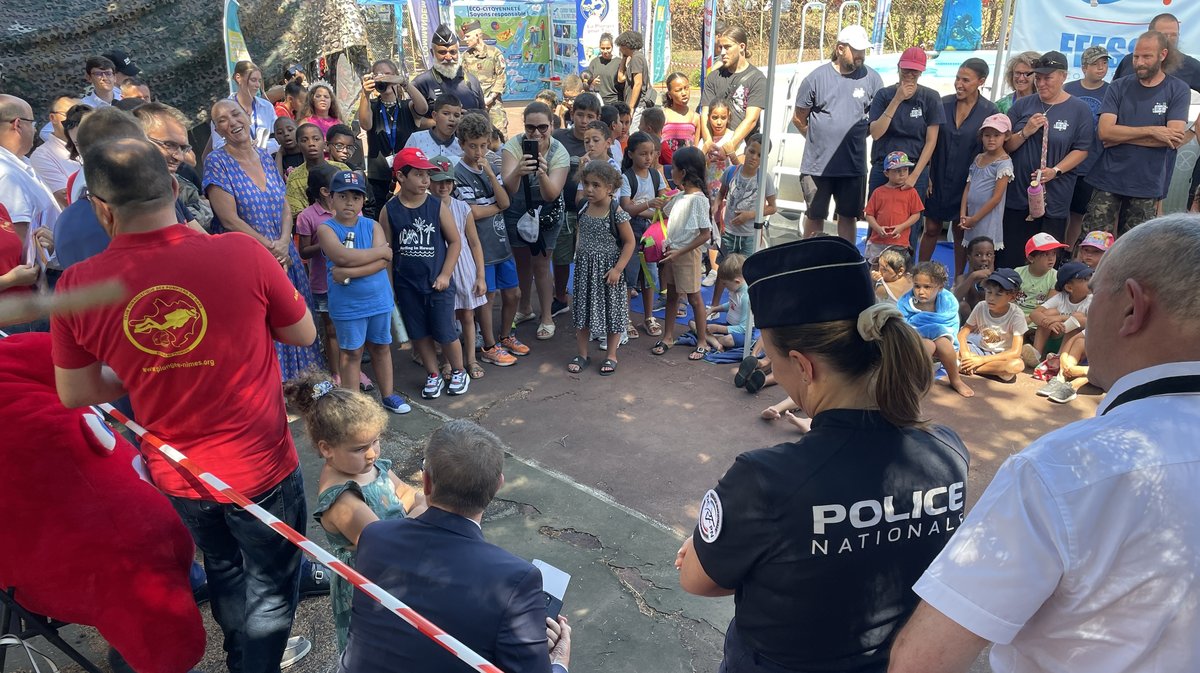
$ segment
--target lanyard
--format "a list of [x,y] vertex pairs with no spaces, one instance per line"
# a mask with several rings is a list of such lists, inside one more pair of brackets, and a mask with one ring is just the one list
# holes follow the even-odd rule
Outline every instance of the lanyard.
[[395,107],[395,119],[389,118],[386,106],[380,100],[380,111],[382,119],[384,132],[388,139],[389,153],[394,154],[396,151],[396,141],[398,130],[399,112],[399,108],[401,101],[397,100]]
[[1194,393],[1200,393],[1200,375],[1186,375],[1159,379],[1133,387],[1117,396],[1114,401],[1109,404],[1102,415],[1106,414],[1122,404],[1150,397]]

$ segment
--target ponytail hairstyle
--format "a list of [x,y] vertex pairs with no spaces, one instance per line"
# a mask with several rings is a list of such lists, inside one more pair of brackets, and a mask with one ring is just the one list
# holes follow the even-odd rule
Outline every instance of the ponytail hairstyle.
[[932,261],[928,261],[917,264],[911,274],[914,279],[918,275],[926,275],[937,284],[944,288],[948,281],[948,273],[944,265],[940,263]]
[[326,373],[315,370],[309,370],[284,383],[284,394],[289,404],[300,412],[314,448],[321,440],[332,446],[346,443],[355,435],[366,429],[382,431],[387,425],[387,412],[371,398],[361,392],[333,385]]
[[321,197],[321,188],[329,188],[333,178],[340,170],[328,162],[324,162],[323,164],[309,171],[307,180],[306,195],[310,205],[317,203]]
[[688,146],[676,150],[672,159],[672,178],[680,187],[689,186],[698,187],[707,196],[707,179],[706,175],[707,165],[704,154],[697,148],[693,146]]
[[899,427],[921,426],[926,422],[921,415],[921,401],[932,385],[932,373],[927,355],[917,332],[906,323],[895,305],[881,303],[870,306],[861,313],[858,320],[844,320],[793,326],[767,328],[762,331],[782,353],[798,351],[821,359],[845,377],[854,380],[866,379],[870,395],[885,420]]
[[628,171],[633,165],[633,154],[639,145],[646,143],[654,144],[654,140],[649,134],[639,131],[630,135],[622,159],[622,171]]
[[667,107],[675,106],[676,102],[670,92],[673,81],[682,80],[687,83],[689,87],[691,85],[689,76],[681,72],[674,72],[667,76],[664,82],[666,89],[665,96],[667,100]]

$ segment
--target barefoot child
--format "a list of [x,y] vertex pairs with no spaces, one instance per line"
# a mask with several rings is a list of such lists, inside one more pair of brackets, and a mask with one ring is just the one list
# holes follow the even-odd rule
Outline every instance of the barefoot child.
[[[662,355],[673,345],[680,295],[686,296],[695,316],[703,318],[705,314],[703,298],[700,292],[700,247],[708,240],[712,226],[709,201],[706,194],[705,159],[702,151],[693,147],[685,147],[675,154],[673,160],[673,174],[684,193],[676,197],[668,228],[665,254],[660,264],[660,277],[667,288],[666,321],[663,337],[650,351],[656,355]],[[705,320],[699,319],[696,328],[697,346],[687,357],[692,361],[702,360],[708,352]]]
[[884,159],[884,172],[889,182],[875,189],[868,200],[864,212],[870,230],[864,256],[872,264],[876,263],[881,252],[888,247],[908,248],[910,244],[909,230],[919,219],[924,207],[917,190],[904,188],[913,164],[904,152],[891,152]]
[[616,354],[621,334],[628,323],[628,292],[623,271],[634,253],[635,241],[628,214],[616,206],[615,197],[621,183],[621,175],[605,161],[593,160],[583,165],[578,174],[583,186],[584,207],[579,214],[579,235],[574,264],[575,281],[571,312],[576,330],[578,354],[566,367],[570,373],[579,373],[589,366],[588,345],[590,338],[605,337],[606,357],[598,371],[603,377],[615,373],[617,366]]
[[1004,143],[1010,135],[1011,122],[1005,114],[996,114],[985,119],[978,134],[984,151],[977,155],[969,168],[968,181],[962,196],[959,226],[954,229],[955,276],[959,275],[967,261],[966,232],[970,231],[973,237],[984,236],[994,241],[994,248],[1003,249],[1003,218],[1006,190],[1014,175],[1012,161],[1004,150]]
[[334,176],[328,189],[334,215],[317,228],[317,237],[324,255],[331,264],[327,272],[330,317],[335,325],[340,355],[339,369],[342,385],[352,387],[358,383],[364,343],[370,354],[376,373],[383,406],[393,413],[408,413],[411,408],[403,397],[394,393],[390,344],[392,340],[391,325],[392,304],[386,271],[394,256],[380,224],[359,214],[365,201],[367,185],[365,175],[351,171],[341,171]]
[[[418,148],[406,148],[396,155],[394,165],[400,189],[381,212],[381,223],[394,253],[391,266],[396,302],[415,348],[428,375],[422,394],[423,399],[437,399],[445,389],[451,396],[466,393],[471,379],[464,369],[462,352],[454,322],[454,293],[451,282],[462,244],[450,209],[428,193],[430,172],[437,169]],[[451,380],[448,389],[438,370],[435,339],[451,367]]]
[[1007,382],[1013,381],[1024,369],[1021,352],[1027,325],[1024,314],[1014,301],[1020,288],[1020,278],[1013,269],[998,269],[984,280],[985,299],[975,307],[960,331],[958,337],[960,345],[960,372],[964,374],[991,375]]
[[[391,470],[392,462],[380,456],[380,437],[387,424],[386,414],[367,396],[359,392],[337,387],[319,373],[311,372],[285,383],[284,391],[289,403],[300,411],[312,443],[325,462],[319,477],[318,500],[313,516],[323,528],[335,556],[351,567],[355,567],[356,547],[362,530],[371,522],[417,515],[426,509],[423,493],[405,483]],[[354,587],[334,574],[329,585],[339,651],[346,647]]]
[[467,372],[472,379],[484,377],[484,371],[476,359],[475,328],[475,311],[486,303],[487,287],[481,246],[470,205],[452,196],[455,185],[455,174],[449,158],[445,156],[437,156],[430,161],[439,168],[430,175],[430,193],[448,206],[454,219],[462,245],[453,276],[453,288],[455,296],[455,316],[461,327],[462,351]]
[[895,304],[901,297],[912,289],[912,280],[908,270],[912,262],[905,247],[891,247],[886,249],[879,255],[876,284],[876,296],[879,301],[885,301]]
[[947,274],[944,266],[936,262],[924,262],[916,266],[913,273],[913,289],[898,301],[898,307],[906,321],[919,333],[930,356],[942,364],[947,373],[948,382],[962,397],[973,397],[974,392],[962,379],[959,373],[957,351],[959,347],[957,337],[960,327],[957,302],[953,294],[945,289]]

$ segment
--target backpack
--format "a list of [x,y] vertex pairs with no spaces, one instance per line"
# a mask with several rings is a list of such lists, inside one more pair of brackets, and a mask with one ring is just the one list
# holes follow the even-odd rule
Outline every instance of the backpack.
[[[615,198],[610,203],[608,219],[609,225],[609,232],[613,237],[617,244],[618,248],[622,246],[617,226],[616,215],[616,211],[617,207]],[[583,214],[589,206],[589,202],[585,200],[579,204],[578,214]]]
[[[622,172],[622,175],[629,181],[630,187],[630,199],[636,196],[638,188],[638,179],[632,167]],[[661,178],[658,170],[650,170],[654,194],[652,198],[657,198],[658,192],[662,190]]]

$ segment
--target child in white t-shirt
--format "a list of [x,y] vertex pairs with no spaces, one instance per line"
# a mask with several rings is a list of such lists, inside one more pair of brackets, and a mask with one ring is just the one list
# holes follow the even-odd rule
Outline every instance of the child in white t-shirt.
[[1082,262],[1073,261],[1065,264],[1058,270],[1055,290],[1058,292],[1033,311],[1030,317],[1030,322],[1037,326],[1033,344],[1028,347],[1034,349],[1026,353],[1029,362],[1036,358],[1039,362],[1046,351],[1049,340],[1054,337],[1060,337],[1063,343],[1080,332],[1086,325],[1086,317],[1092,298],[1089,283],[1093,270]]
[[1024,312],[1015,302],[1021,283],[1020,276],[1012,269],[1001,268],[990,274],[983,282],[984,300],[975,305],[958,335],[961,346],[959,373],[995,376],[1005,381],[1013,381],[1024,369],[1021,353],[1023,345],[1023,336],[1028,327]]

